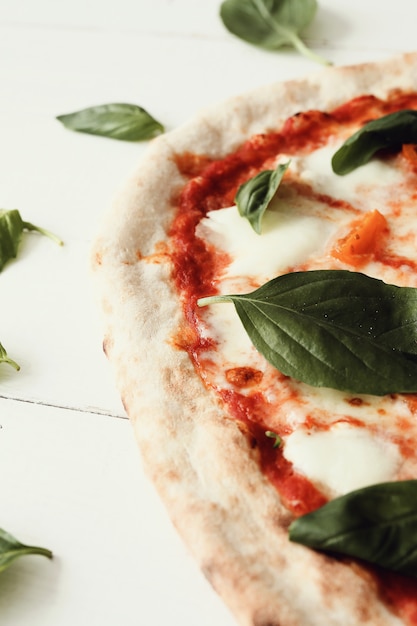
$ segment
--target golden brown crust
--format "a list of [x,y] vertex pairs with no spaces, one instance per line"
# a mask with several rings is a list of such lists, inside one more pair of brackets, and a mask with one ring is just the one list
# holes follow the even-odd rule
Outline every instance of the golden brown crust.
[[181,309],[170,279],[170,259],[160,242],[165,242],[174,211],[172,200],[185,181],[176,164],[175,155],[186,152],[217,158],[234,149],[252,134],[278,128],[285,119],[298,111],[311,108],[330,109],[357,95],[369,93],[384,97],[394,88],[417,89],[417,54],[408,54],[383,63],[329,69],[305,79],[266,87],[203,112],[189,124],[153,141],[146,156],[117,199],[104,224],[94,247],[92,262],[104,314],[106,353],[113,364],[124,405],[134,427],[146,469],[166,505],[173,522],[198,561],[204,573],[243,626],[355,626],[359,623],[375,626],[394,626],[401,623],[381,602],[376,586],[359,569],[288,542],[287,531],[290,518],[274,489],[259,472],[256,454],[234,422],[228,419],[197,377],[186,353],[176,347],[174,338],[182,324]]

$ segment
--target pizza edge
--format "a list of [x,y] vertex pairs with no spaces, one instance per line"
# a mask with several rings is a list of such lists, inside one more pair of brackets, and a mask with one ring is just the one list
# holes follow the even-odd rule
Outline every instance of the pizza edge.
[[94,281],[104,320],[104,349],[113,367],[119,391],[138,440],[145,470],[159,492],[173,522],[208,579],[241,623],[259,626],[315,626],[324,623],[347,626],[359,623],[386,626],[400,623],[381,602],[373,582],[360,568],[325,557],[288,541],[287,530],[290,517],[273,488],[259,472],[256,455],[236,424],[228,418],[203,386],[185,351],[179,349],[177,340],[183,324],[180,304],[170,279],[171,267],[166,242],[174,212],[173,199],[186,181],[178,171],[174,156],[189,151],[219,159],[254,134],[278,128],[289,116],[306,109],[331,109],[356,96],[368,93],[384,98],[392,89],[417,90],[417,54],[410,53],[381,62],[327,69],[307,78],[267,86],[203,111],[191,122],[154,140],[107,215],[91,252]]

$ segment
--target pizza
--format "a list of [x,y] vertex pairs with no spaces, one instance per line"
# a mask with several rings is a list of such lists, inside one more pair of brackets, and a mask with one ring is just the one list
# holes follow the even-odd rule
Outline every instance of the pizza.
[[155,139],[109,211],[94,245],[92,263],[105,323],[104,349],[113,366],[125,409],[133,424],[145,468],[165,504],[172,521],[204,573],[241,624],[259,626],[417,625],[417,256],[417,54],[407,54],[383,62],[325,69],[304,79],[269,85],[202,112],[187,124]]

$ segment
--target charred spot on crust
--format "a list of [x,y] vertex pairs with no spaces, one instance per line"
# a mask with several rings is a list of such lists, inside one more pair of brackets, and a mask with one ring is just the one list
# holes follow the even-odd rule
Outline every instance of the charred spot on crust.
[[347,400],[348,404],[349,404],[352,406],[357,406],[355,407],[361,406],[365,403],[363,399],[358,397],[352,397]]

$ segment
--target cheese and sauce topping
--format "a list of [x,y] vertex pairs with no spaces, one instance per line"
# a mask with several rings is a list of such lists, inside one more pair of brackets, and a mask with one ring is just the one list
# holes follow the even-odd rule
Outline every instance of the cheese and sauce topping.
[[[331,156],[339,145],[333,144],[301,158],[293,158],[282,187],[266,212],[260,237],[239,214],[236,206],[210,211],[199,223],[196,230],[197,236],[224,253],[230,260],[215,281],[218,293],[245,293],[276,276],[297,268],[338,268],[342,266],[330,253],[337,239],[358,216],[376,207],[392,227],[389,245],[411,260],[417,261],[414,235],[411,230],[416,221],[410,219],[415,189],[404,181],[404,167],[398,158],[388,162],[375,160],[343,177],[336,176],[330,169]],[[360,487],[397,478],[406,471],[399,448],[403,428],[392,430],[392,398],[369,397],[350,404],[346,394],[328,389],[313,389],[293,381],[286,382],[295,390],[289,397],[282,390],[282,382],[253,346],[232,304],[214,304],[201,314],[200,335],[213,339],[213,347],[200,356],[204,362],[205,378],[215,389],[234,389],[235,383],[226,372],[249,366],[262,373],[262,380],[256,385],[270,404],[267,427],[282,434],[284,456],[327,495],[334,497]],[[413,284],[417,278],[403,270],[371,257],[367,268],[370,274],[378,277],[395,274],[397,284]],[[316,193],[323,193],[346,203],[347,209],[333,208],[322,198],[317,199]],[[407,404],[399,399],[394,410],[397,418],[412,419]],[[292,188],[307,180],[314,185],[314,194],[298,195]],[[253,386],[239,388],[240,394],[251,395],[254,391]],[[314,428],[306,427],[306,417],[314,416]],[[415,466],[416,458],[410,460],[410,476]],[[282,413],[284,417],[286,432],[282,433]],[[385,427],[385,420],[389,425],[389,433]]]
[[[355,395],[325,388],[315,388],[285,376],[273,368],[253,347],[231,303],[220,303],[199,310],[196,304],[198,298],[214,294],[248,293],[276,276],[299,270],[328,269],[347,269],[364,273],[401,286],[417,286],[417,172],[399,151],[373,160],[345,176],[336,176],[331,169],[331,157],[348,134],[368,120],[402,108],[417,108],[417,94],[397,95],[385,102],[371,96],[358,99],[326,115],[316,112],[302,113],[288,120],[280,132],[254,137],[235,153],[215,163],[201,158],[201,169],[196,176],[196,158],[192,159],[189,170],[193,176],[181,195],[177,217],[172,228],[174,276],[184,303],[184,313],[194,332],[186,348],[205,384],[216,393],[228,412],[240,423],[258,449],[261,469],[275,485],[287,507],[296,515],[311,511],[330,499],[361,487],[383,482],[417,477],[417,398],[413,395]],[[291,161],[276,195],[264,216],[261,235],[256,234],[247,221],[239,215],[233,201],[238,187],[255,173]],[[364,224],[372,223],[372,241],[357,251],[354,244]],[[399,589],[391,601],[406,615],[404,607],[408,601]],[[281,444],[276,450],[265,434],[268,430],[280,436]],[[180,166],[187,174],[187,160],[183,155]],[[343,246],[347,240],[350,246],[347,254]],[[410,594],[417,598],[417,585]]]

